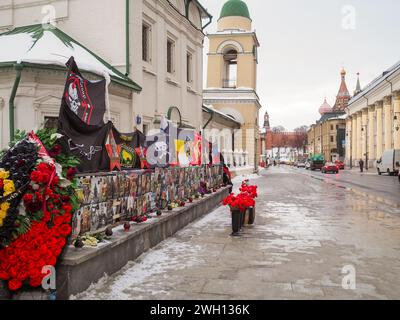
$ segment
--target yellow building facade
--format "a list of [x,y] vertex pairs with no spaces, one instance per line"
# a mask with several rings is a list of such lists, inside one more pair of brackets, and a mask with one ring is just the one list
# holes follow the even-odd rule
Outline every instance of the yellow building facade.
[[345,132],[346,125],[346,121],[343,115],[339,115],[329,119],[325,120],[316,124],[312,125],[308,132],[308,152],[310,155],[323,154],[326,161],[330,161],[343,160],[344,156],[344,143],[345,139],[341,132]]
[[400,62],[394,66],[387,70],[379,77],[372,82],[351,100],[348,107],[348,116],[346,122],[346,161],[348,165],[357,166],[360,159],[367,163],[370,168],[376,166],[376,162],[386,150],[395,149],[400,149]]
[[325,99],[319,110],[321,117],[316,123],[311,126],[308,132],[308,152],[310,155],[323,154],[326,161],[334,161],[338,160],[345,161],[346,129],[346,115],[345,111],[348,106],[348,103],[351,97],[348,90],[346,82],[346,72],[343,67],[340,73],[341,81],[335,104],[332,108]]
[[261,150],[259,150],[259,111],[261,107],[260,100],[257,94],[257,78],[258,50],[259,44],[256,34],[252,29],[252,22],[247,5],[242,0],[229,0],[223,6],[218,23],[218,32],[208,35],[209,41],[207,82],[207,88],[203,91],[204,103],[221,112],[233,118],[241,124],[240,135],[235,134],[234,148],[233,152],[245,151],[248,155],[248,165],[257,169]]

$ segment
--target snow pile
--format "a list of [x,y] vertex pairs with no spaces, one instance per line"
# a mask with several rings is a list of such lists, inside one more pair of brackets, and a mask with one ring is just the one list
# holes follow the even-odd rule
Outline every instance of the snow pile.
[[59,37],[63,36],[61,31],[57,29],[44,29],[39,38],[35,38],[35,33],[31,32],[12,34],[0,35],[0,63],[10,63],[10,62],[39,64],[48,65],[55,65],[64,67],[69,58],[73,55],[80,69],[103,76],[106,74],[122,79],[122,77],[102,62],[93,54],[88,50],[74,41],[67,41]]

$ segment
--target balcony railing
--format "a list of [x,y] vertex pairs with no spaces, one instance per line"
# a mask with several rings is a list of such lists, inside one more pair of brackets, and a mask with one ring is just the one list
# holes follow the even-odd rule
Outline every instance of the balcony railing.
[[223,80],[223,88],[237,88],[237,82],[236,80],[224,79]]

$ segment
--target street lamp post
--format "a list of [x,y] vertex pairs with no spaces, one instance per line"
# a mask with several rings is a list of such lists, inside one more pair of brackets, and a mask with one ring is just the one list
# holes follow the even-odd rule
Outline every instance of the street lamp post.
[[398,131],[400,130],[399,119],[400,112],[395,112],[394,115],[394,121],[396,122],[395,126],[395,130]]

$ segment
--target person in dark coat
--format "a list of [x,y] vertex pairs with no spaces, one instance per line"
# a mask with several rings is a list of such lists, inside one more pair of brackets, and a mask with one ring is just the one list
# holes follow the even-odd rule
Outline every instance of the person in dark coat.
[[232,177],[231,173],[228,167],[224,164],[223,167],[223,181],[224,185],[228,186],[229,184],[230,188],[230,193],[232,193],[233,188]]
[[361,158],[359,162],[360,172],[363,173],[364,171],[364,162]]

